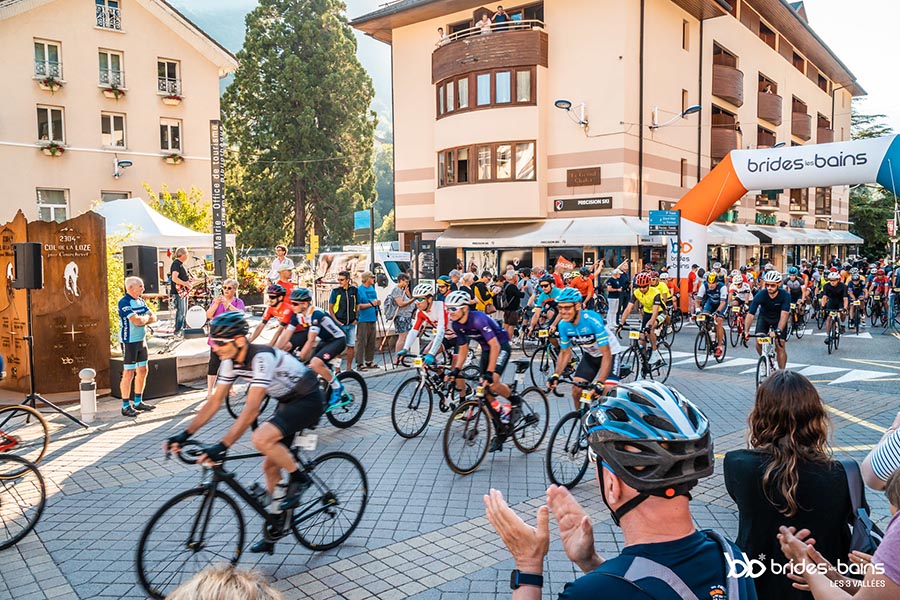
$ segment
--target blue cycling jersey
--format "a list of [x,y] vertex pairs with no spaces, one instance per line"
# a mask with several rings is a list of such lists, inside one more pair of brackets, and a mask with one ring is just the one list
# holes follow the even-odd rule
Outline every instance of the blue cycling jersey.
[[490,339],[496,339],[501,345],[509,342],[508,334],[494,319],[482,312],[470,309],[466,322],[462,323],[451,320],[451,329],[456,335],[457,348],[468,344],[470,340],[478,342],[483,350],[488,350]]
[[555,303],[557,298],[561,292],[560,288],[552,287],[549,295],[545,291],[541,291],[537,298],[535,305],[539,307],[543,307],[545,303]]
[[118,303],[118,312],[120,320],[120,340],[124,343],[142,342],[145,338],[145,326],[139,326],[132,323],[130,319],[132,315],[142,316],[148,313],[149,309],[142,298],[134,298],[130,294],[126,294]]
[[600,348],[609,345],[609,340],[604,321],[598,313],[588,310],[581,310],[577,325],[562,319],[558,326],[560,348],[565,349],[569,348],[572,343],[581,347],[584,352],[595,357],[601,356]]
[[299,330],[308,329],[310,333],[317,335],[319,340],[326,342],[338,339],[345,339],[345,334],[335,319],[320,309],[316,308],[309,315],[301,316],[295,313],[292,316],[289,325],[292,330]]

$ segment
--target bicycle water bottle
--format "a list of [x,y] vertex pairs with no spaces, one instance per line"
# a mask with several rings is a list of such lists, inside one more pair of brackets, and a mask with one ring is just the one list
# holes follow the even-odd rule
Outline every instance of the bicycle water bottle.
[[280,506],[286,495],[287,484],[281,481],[276,487],[273,493],[272,500],[269,507],[269,514],[279,514],[283,512]]

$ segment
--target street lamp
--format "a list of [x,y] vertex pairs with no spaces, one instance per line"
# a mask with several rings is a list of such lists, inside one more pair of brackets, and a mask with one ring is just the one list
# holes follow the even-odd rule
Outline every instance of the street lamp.
[[648,128],[652,131],[670,125],[679,119],[684,117],[701,111],[702,107],[701,105],[693,105],[688,107],[680,113],[676,115],[671,119],[664,123],[659,123],[659,112],[660,110],[658,106],[654,107],[652,115],[652,121]]
[[583,101],[574,108],[578,108],[578,115],[573,114],[573,104],[571,101],[564,99],[559,99],[554,102],[554,106],[559,109],[565,111],[573,122],[584,128],[588,126],[588,122],[585,116],[585,111],[586,105]]

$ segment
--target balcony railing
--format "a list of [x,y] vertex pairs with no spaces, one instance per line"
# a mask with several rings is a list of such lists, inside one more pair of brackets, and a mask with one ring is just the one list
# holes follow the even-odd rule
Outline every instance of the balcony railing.
[[121,22],[120,11],[118,7],[96,5],[96,23],[97,27],[116,30],[121,30]]
[[483,34],[479,28],[469,28],[454,33],[440,42],[432,55],[432,83],[437,83],[451,77],[479,71],[524,66],[548,66],[548,35],[544,30],[542,21],[534,20],[504,22],[503,29],[498,25],[487,34]]
[[717,96],[724,99],[738,107],[742,106],[744,102],[743,93],[743,72],[736,68],[728,65],[720,64],[713,64],[712,81],[712,93]]
[[809,114],[801,112],[792,112],[791,134],[805,141],[811,140],[811,117]]
[[124,87],[124,71],[108,70],[101,70],[99,74],[99,83],[102,85],[106,85],[112,87]]
[[816,143],[830,143],[834,141],[834,130],[830,128],[817,127]]
[[62,64],[58,62],[46,61],[35,61],[34,73],[35,77],[52,77],[56,79],[62,79]]
[[458,40],[480,35],[491,33],[500,33],[509,31],[524,30],[529,30],[537,28],[544,29],[544,22],[539,20],[517,20],[501,23],[492,23],[486,28],[483,29],[480,25],[456,31],[446,37],[444,41],[438,42],[437,46],[440,47]]
[[763,119],[775,125],[780,125],[782,122],[782,102],[783,100],[781,96],[773,93],[758,92],[758,109],[757,114],[758,118]]
[[180,79],[163,77],[158,77],[158,92],[173,95],[181,95],[181,88]]
[[732,150],[737,149],[738,145],[738,141],[737,132],[733,125],[716,125],[711,128],[711,138],[710,153],[712,158],[716,160],[722,159]]

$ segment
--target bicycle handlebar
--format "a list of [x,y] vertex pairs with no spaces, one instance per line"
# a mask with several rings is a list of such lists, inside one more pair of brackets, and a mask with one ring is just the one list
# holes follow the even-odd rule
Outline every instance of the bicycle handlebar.
[[[174,454],[178,459],[186,464],[197,464],[199,458],[203,453],[201,445],[197,442],[193,440],[186,440],[184,443],[179,445],[179,450]],[[168,459],[172,453],[170,452],[166,452],[166,458]]]

